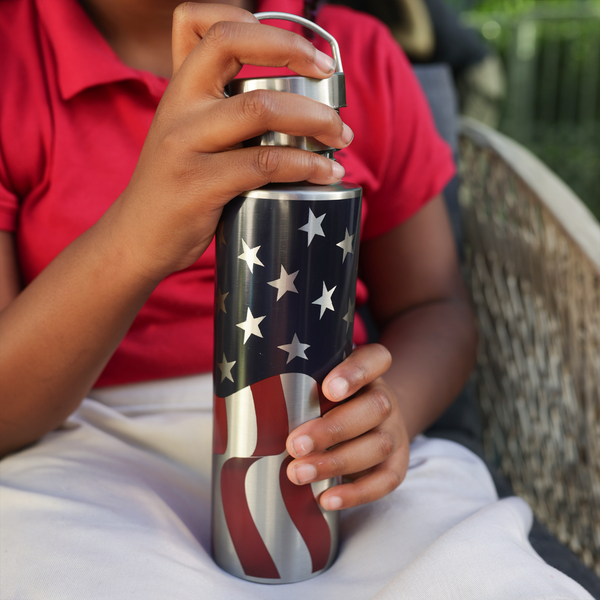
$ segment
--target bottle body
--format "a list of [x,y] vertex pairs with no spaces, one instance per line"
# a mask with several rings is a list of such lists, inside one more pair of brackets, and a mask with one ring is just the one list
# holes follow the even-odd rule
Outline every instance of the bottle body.
[[291,459],[284,446],[289,433],[303,422],[321,416],[334,405],[324,398],[320,387],[325,375],[351,352],[357,272],[362,189],[345,182],[332,186],[314,186],[309,184],[271,185],[245,194],[231,201],[225,209],[216,237],[215,330],[214,374],[215,412],[213,447],[213,505],[212,528],[214,560],[225,570],[241,578],[262,583],[289,583],[313,577],[330,567],[337,553],[338,513],[323,511],[318,502],[319,495],[338,481],[331,480],[298,486],[290,482],[285,471]]

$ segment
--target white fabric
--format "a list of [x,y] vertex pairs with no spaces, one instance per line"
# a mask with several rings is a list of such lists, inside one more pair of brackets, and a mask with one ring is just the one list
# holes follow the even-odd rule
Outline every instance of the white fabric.
[[212,421],[212,390],[209,376],[99,390],[59,430],[46,436],[39,444],[0,461],[0,597],[4,600],[126,599],[295,600],[488,599],[588,599],[592,597],[569,578],[544,563],[527,542],[532,516],[526,502],[515,497],[498,501],[491,478],[483,462],[465,448],[451,442],[420,437],[412,444],[410,466],[405,482],[395,492],[376,503],[342,512],[342,544],[338,559],[329,571],[309,581],[287,585],[261,585],[237,579],[220,570],[210,558],[210,476]]

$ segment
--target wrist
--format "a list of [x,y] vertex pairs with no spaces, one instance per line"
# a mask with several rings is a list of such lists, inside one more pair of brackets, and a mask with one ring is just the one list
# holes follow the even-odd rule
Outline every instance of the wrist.
[[113,255],[117,254],[117,259],[124,262],[126,270],[131,271],[131,276],[155,287],[168,275],[191,266],[203,253],[210,244],[220,216],[221,209],[215,210],[208,214],[202,222],[204,226],[198,227],[188,215],[181,216],[175,209],[153,211],[152,197],[144,197],[141,201],[139,193],[126,190],[113,204],[98,223],[98,228],[103,230],[103,235],[108,242]]
[[91,260],[96,262],[99,277],[103,280],[110,276],[110,286],[117,285],[127,295],[136,296],[141,295],[148,296],[152,291],[169,272],[163,274],[158,268],[154,269],[150,268],[152,263],[144,258],[145,254],[144,247],[138,243],[130,225],[120,218],[116,211],[111,208],[105,213],[101,219],[76,241],[87,247],[86,254]]

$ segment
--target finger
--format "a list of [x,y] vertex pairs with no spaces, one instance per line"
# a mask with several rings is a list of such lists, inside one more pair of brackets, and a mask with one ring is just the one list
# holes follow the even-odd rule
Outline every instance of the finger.
[[333,60],[318,50],[307,40],[297,34],[278,28],[260,24],[221,21],[212,25],[204,36],[183,62],[172,81],[172,85],[182,97],[190,100],[200,95],[223,98],[225,85],[236,76],[244,64],[272,67],[287,67],[300,75],[321,79],[332,75],[336,66]]
[[343,400],[349,397],[360,389],[385,373],[391,365],[391,355],[385,347],[379,344],[369,344],[355,349],[348,358],[333,369],[324,379],[322,389],[325,396],[330,400],[335,402]]
[[313,454],[304,459],[296,459],[288,465],[287,472],[289,479],[297,485],[328,479],[369,469],[387,460],[396,450],[400,442],[400,436],[384,428],[378,428],[359,437],[343,443],[328,451]]
[[294,136],[304,136],[316,138],[324,144],[336,148],[346,147],[352,140],[353,134],[349,127],[344,124],[335,110],[322,103],[297,94],[263,90],[257,90],[235,96],[225,100],[213,102],[208,113],[203,114],[202,118],[187,118],[188,123],[192,126],[189,132],[189,140],[199,141],[193,150],[203,152],[218,152],[233,147],[239,143],[269,131],[275,131]]
[[344,176],[344,168],[338,163],[315,153],[297,149],[268,146],[261,146],[233,150],[214,154],[202,155],[201,159],[192,164],[183,157],[179,167],[181,172],[174,175],[179,179],[188,181],[192,178],[197,178],[198,188],[191,187],[190,191],[196,198],[201,198],[207,208],[220,209],[225,202],[245,191],[256,189],[272,182],[289,182],[308,181],[315,184],[328,185],[338,181]]
[[326,510],[338,510],[357,506],[378,500],[395,490],[404,480],[408,467],[409,454],[408,446],[395,452],[389,459],[370,470],[367,474],[352,482],[335,486],[323,492],[319,499],[321,506]]
[[249,12],[240,8],[224,4],[185,2],[178,6],[173,13],[172,42],[173,76],[178,72],[185,59],[201,40],[213,24],[221,21],[242,22],[258,24],[258,20]]
[[387,392],[387,385],[373,385],[347,403],[338,406],[328,412],[321,418],[311,420],[301,425],[290,434],[287,441],[287,449],[289,454],[297,458],[305,457],[312,452],[322,452],[339,443],[356,438],[382,424],[392,414],[392,404]]

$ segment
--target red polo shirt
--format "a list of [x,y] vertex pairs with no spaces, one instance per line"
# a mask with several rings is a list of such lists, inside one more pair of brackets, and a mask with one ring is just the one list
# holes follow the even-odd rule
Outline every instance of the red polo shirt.
[[[125,66],[116,55],[75,0],[3,0],[0,15],[0,229],[16,232],[20,266],[26,283],[34,279],[61,250],[97,221],[128,184],[156,108],[168,80]],[[450,150],[437,136],[425,101],[407,61],[385,27],[375,19],[340,6],[324,6],[317,21],[338,40],[346,74],[348,107],[341,114],[356,134],[354,143],[337,157],[346,168],[347,179],[364,187],[362,239],[375,237],[403,222],[442,190],[454,171]],[[212,245],[192,267],[167,277],[154,291],[96,384],[109,385],[211,371],[212,365],[214,249]],[[261,11],[274,10],[302,14],[302,0],[266,0],[258,4]],[[241,76],[256,77],[266,70],[245,66]],[[364,325],[356,322],[355,341],[365,340]],[[366,302],[367,291],[360,281],[356,300]],[[318,37],[314,41],[319,49],[329,52],[329,45]],[[301,32],[295,24],[280,25]]]

